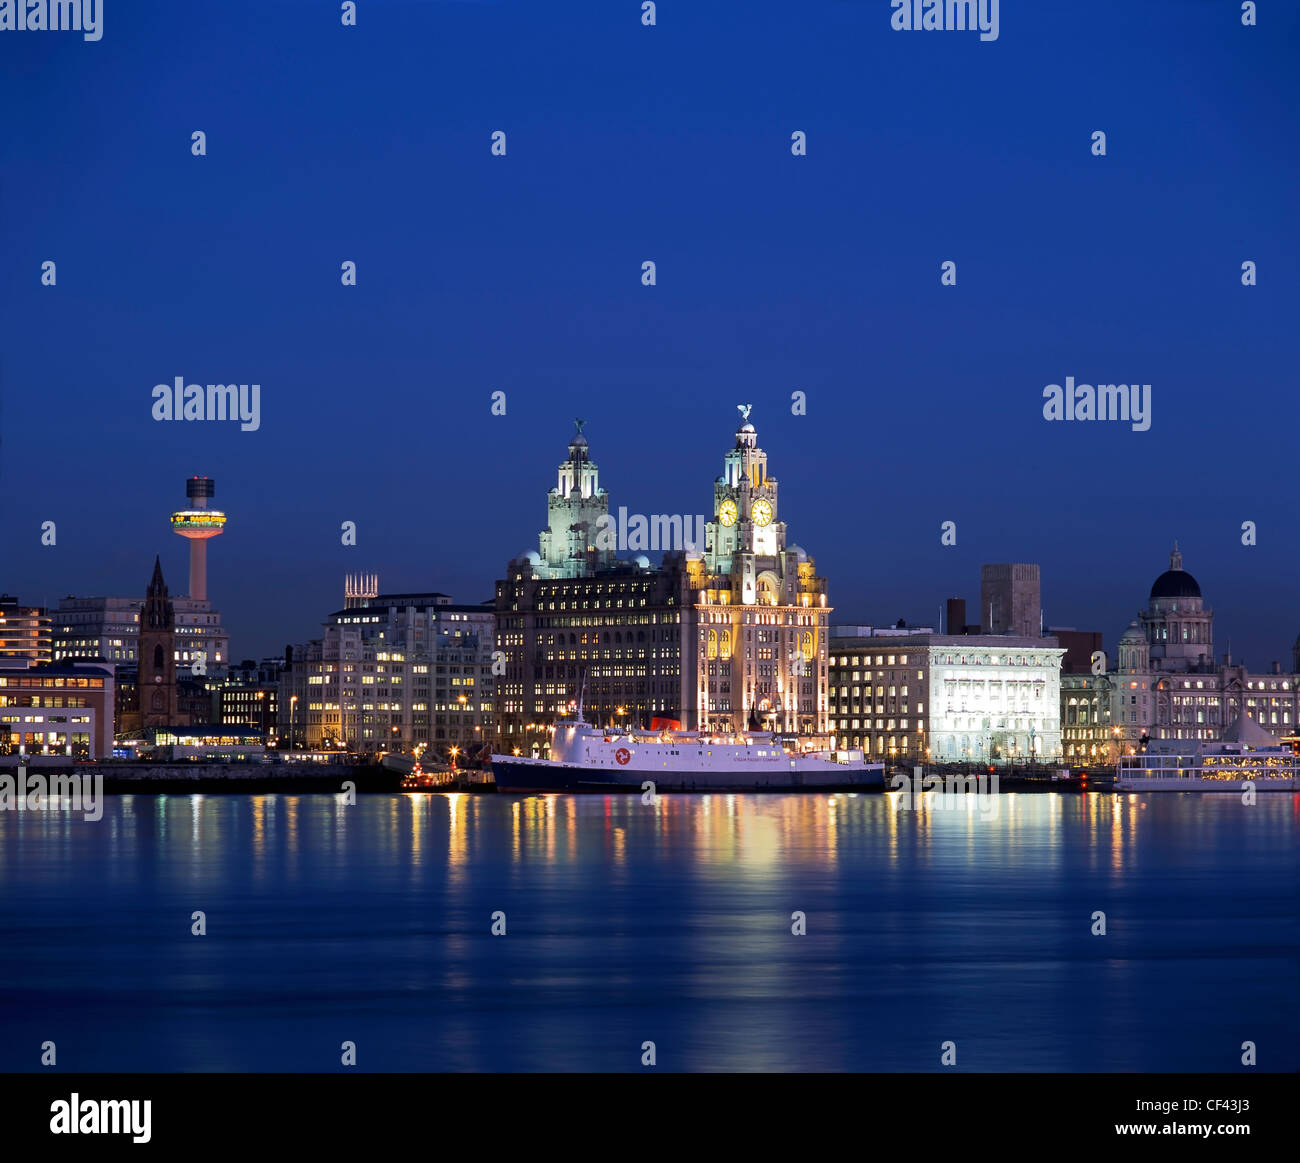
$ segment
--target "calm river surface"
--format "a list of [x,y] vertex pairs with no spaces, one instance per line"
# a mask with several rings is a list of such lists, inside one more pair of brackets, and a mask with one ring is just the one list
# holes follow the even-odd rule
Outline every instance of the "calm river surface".
[[[958,800],[947,809],[899,810],[896,795],[665,796],[649,807],[638,798],[415,794],[363,797],[351,807],[332,796],[110,796],[98,823],[65,812],[0,812],[0,1070],[40,1070],[41,1042],[56,1042],[59,1068],[76,1071],[338,1071],[343,1041],[356,1043],[357,1070],[641,1070],[642,1042],[655,1042],[658,1070],[940,1070],[940,1043],[956,1042],[958,1069],[985,1071],[1215,1071],[1240,1069],[1241,1042],[1255,1041],[1262,1071],[1300,1068],[1300,943],[1297,939],[1299,796],[1270,794],[1248,808],[1234,795],[1000,795],[995,819]],[[193,911],[206,914],[206,936],[191,935]],[[793,913],[805,914],[806,936],[792,935]],[[1093,935],[1095,911],[1105,912],[1107,935]],[[495,911],[505,913],[505,936],[491,934]]]

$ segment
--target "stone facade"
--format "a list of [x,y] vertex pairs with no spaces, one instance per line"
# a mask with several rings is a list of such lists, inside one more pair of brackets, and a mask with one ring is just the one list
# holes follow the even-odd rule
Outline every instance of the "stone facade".
[[1266,672],[1251,671],[1226,655],[1216,662],[1213,638],[1214,611],[1206,606],[1196,578],[1183,569],[1182,557],[1175,542],[1168,569],[1152,584],[1146,608],[1130,623],[1098,674],[1064,675],[1060,691],[1066,761],[1112,764],[1118,754],[1132,754],[1151,742],[1172,740],[1215,741],[1242,714],[1278,738],[1295,734],[1300,706],[1296,691],[1300,676],[1300,652],[1292,650],[1292,670],[1286,673],[1278,662]]
[[[804,738],[826,732],[827,587],[807,553],[786,543],[786,528],[778,514],[778,490],[746,408],[712,492],[713,520],[706,522],[703,546],[688,543],[667,549],[659,566],[642,555],[620,559],[618,539],[610,535],[627,527],[626,514],[611,522],[608,499],[582,433],[575,436],[548,501],[548,528],[539,536],[539,549],[514,558],[496,589],[497,645],[505,662],[496,689],[498,740],[503,751],[544,754],[550,725],[570,712],[582,692],[585,717],[597,723],[649,725],[656,718],[675,721],[687,730],[741,731],[762,728]],[[655,529],[689,529],[690,518],[633,515],[631,526]]]

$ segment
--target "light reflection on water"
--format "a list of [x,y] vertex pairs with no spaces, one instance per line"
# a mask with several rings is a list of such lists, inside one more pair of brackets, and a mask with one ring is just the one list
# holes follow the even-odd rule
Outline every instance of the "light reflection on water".
[[[362,1070],[638,1070],[642,1041],[655,1041],[660,1069],[937,1070],[940,1041],[957,1041],[959,1068],[982,1070],[1234,1070],[1245,1038],[1258,1042],[1261,1069],[1297,1068],[1297,796],[1269,795],[1247,808],[1232,796],[1000,795],[996,819],[982,813],[971,796],[900,811],[897,795],[658,797],[519,797],[420,793],[389,796],[267,796],[109,797],[99,824],[61,812],[0,812],[0,1069],[35,1069],[42,1040],[58,1042],[60,1067],[76,1070],[327,1070],[339,1068],[339,1042],[356,1040]],[[190,936],[192,911],[207,913],[208,936]],[[1107,913],[1107,936],[1091,935],[1094,911]],[[494,911],[506,913],[507,935],[490,935]],[[793,913],[806,915],[807,936],[792,936]]]

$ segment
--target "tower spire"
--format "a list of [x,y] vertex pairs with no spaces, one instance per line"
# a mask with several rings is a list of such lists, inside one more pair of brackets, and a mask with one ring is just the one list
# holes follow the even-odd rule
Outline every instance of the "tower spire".
[[1170,570],[1181,571],[1183,567],[1182,555],[1179,551],[1178,543],[1176,539],[1173,544],[1173,549],[1170,556]]

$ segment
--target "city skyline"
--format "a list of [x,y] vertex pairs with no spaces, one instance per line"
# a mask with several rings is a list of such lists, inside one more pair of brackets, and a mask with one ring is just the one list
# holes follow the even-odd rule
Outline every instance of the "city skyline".
[[[213,476],[232,524],[211,550],[212,590],[243,658],[276,651],[337,606],[344,574],[370,570],[391,590],[441,589],[469,602],[487,599],[507,560],[536,539],[542,492],[573,415],[586,417],[615,502],[641,512],[707,512],[709,480],[736,401],[748,401],[782,479],[794,536],[817,553],[839,622],[932,621],[946,596],[974,596],[981,562],[1039,562],[1049,621],[1121,634],[1174,540],[1218,609],[1235,654],[1266,666],[1300,631],[1285,619],[1300,572],[1292,526],[1288,387],[1296,362],[1299,152],[1288,99],[1300,10],[1277,7],[1257,29],[1213,5],[1103,5],[1088,25],[1046,4],[1004,15],[998,39],[891,31],[886,3],[807,4],[795,22],[778,5],[749,5],[744,17],[696,4],[649,29],[609,4],[566,15],[503,4],[376,5],[354,29],[288,4],[265,10],[252,43],[238,27],[203,23],[204,67],[248,78],[228,94],[195,90],[166,9],[145,3],[112,13],[106,45],[63,34],[16,34],[0,46],[20,66],[0,72],[0,97],[22,131],[0,141],[9,189],[60,190],[0,219],[0,285],[9,340],[0,369],[0,507],[7,518],[3,587],[28,602],[56,603],[65,593],[141,594],[155,553],[178,584],[185,566],[161,520],[182,477]],[[154,421],[154,387],[188,381],[260,384],[258,423]],[[1045,420],[1045,388],[1149,383],[1149,424]],[[341,521],[359,522],[357,548],[339,546]],[[957,523],[957,547],[940,546],[941,522]],[[54,459],[33,476],[33,439]],[[57,523],[57,547],[41,545],[43,522]],[[807,415],[790,414],[794,391],[807,392]],[[1242,546],[1242,522],[1255,522],[1259,544]],[[1257,263],[1257,286],[1243,286],[1242,263]],[[356,262],[356,286],[340,283],[343,262]]]
[[[12,1082],[6,1129],[41,1152],[65,1133],[185,1148],[197,1126],[213,1141],[374,1142],[381,1110],[470,1072],[545,1082],[612,1073],[856,1074],[892,1092],[914,1074],[956,1112],[949,1137],[962,1147],[1038,1142],[1049,1111],[1077,1143],[1267,1137],[1289,1111],[1283,1082],[1299,1063],[1300,661],[1292,384],[1300,358],[1299,0],[1095,0],[1087,5],[986,0],[296,0],[208,5],[149,0],[0,0],[0,934],[0,1065]],[[354,1119],[334,1116],[333,1095],[376,1099]]]
[[[529,550],[527,545],[499,553],[500,563],[494,576],[463,588],[456,585],[466,574],[454,568],[421,578],[416,568],[403,562],[375,564],[357,547],[340,546],[338,576],[318,577],[319,566],[311,566],[304,579],[288,576],[281,596],[260,586],[252,593],[232,576],[222,557],[232,529],[226,528],[213,560],[217,583],[213,600],[232,636],[230,661],[281,655],[285,646],[314,637],[323,619],[346,605],[345,576],[355,571],[377,575],[380,594],[444,592],[463,604],[491,603],[491,588],[504,573],[507,560]],[[944,602],[951,597],[966,599],[971,621],[979,621],[979,569],[993,560],[1039,562],[1047,556],[999,537],[994,543],[1011,547],[1003,556],[976,559],[968,549],[964,554],[960,522],[957,546],[940,546],[942,530],[936,526],[934,541],[940,556],[925,555],[932,571],[924,578],[906,579],[911,593],[924,586],[934,597],[928,610],[923,599],[909,598],[906,606],[892,610],[870,595],[877,585],[877,578],[838,577],[823,567],[830,583],[831,625],[893,626],[900,618],[910,625],[941,626]],[[1067,609],[1056,597],[1058,582],[1048,574],[1043,581],[1042,603],[1044,631],[1069,628],[1102,633],[1104,647],[1112,657],[1118,640],[1146,600],[1144,577],[1154,577],[1170,550],[1153,543],[1150,564],[1139,558],[1128,569],[1116,570],[1104,587],[1091,587],[1102,599]],[[1230,646],[1235,663],[1244,661],[1261,670],[1276,660],[1289,669],[1291,648],[1300,629],[1300,615],[1292,635],[1284,624],[1277,635],[1258,630],[1252,636],[1238,632],[1237,611],[1221,598],[1217,582],[1246,584],[1250,579],[1239,571],[1224,571],[1219,561],[1198,562],[1195,550],[1187,552],[1188,540],[1175,536],[1212,605],[1219,613],[1215,647],[1219,661]],[[53,614],[64,597],[143,597],[144,585],[125,588],[75,586],[56,594],[48,587],[41,594],[15,583],[11,571],[0,588],[18,597],[22,605],[45,605]],[[611,514],[624,507],[632,514],[652,514],[671,510],[629,505],[616,482],[624,460],[611,447],[603,457],[597,435],[592,455],[602,462],[602,478],[609,492]],[[174,594],[188,596],[183,580],[194,543],[177,555],[175,547],[159,535],[157,552],[166,576],[175,576]],[[785,513],[795,531],[790,544],[815,543],[819,560],[835,559],[835,547],[800,532],[819,523],[805,521],[797,500],[786,502]],[[105,576],[123,576],[127,543],[150,544],[150,532],[119,525],[116,538],[122,567]],[[539,479],[533,497],[519,497],[519,508],[538,512],[537,528],[545,528],[545,479]],[[305,589],[321,596],[318,619],[300,614],[305,602],[286,596],[306,580]],[[772,459],[789,495],[808,497],[808,482],[792,481],[782,469],[779,454]],[[712,502],[705,506],[681,511],[688,516],[698,512],[712,521]],[[1134,598],[1127,611],[1118,595],[1131,583]],[[1109,622],[1085,616],[1089,609],[1114,612]],[[246,515],[229,506],[236,531],[246,522]],[[1257,611],[1254,622],[1277,621],[1268,610]],[[539,438],[537,462],[557,459],[547,455]],[[1243,592],[1243,612],[1251,608],[1251,593]],[[840,595],[856,595],[858,604],[851,606]],[[256,647],[244,648],[253,635],[261,635]],[[189,473],[187,482],[215,474]],[[159,497],[160,518],[165,518],[165,498]],[[556,419],[554,427],[562,433],[567,422]],[[655,562],[662,553],[651,549],[646,554]],[[625,548],[620,548],[620,558],[635,555]],[[887,576],[884,580],[897,586],[899,578]],[[765,429],[759,428],[765,444],[770,446]],[[223,497],[233,491],[221,482]],[[1065,581],[1066,592],[1080,588]],[[1253,619],[1243,615],[1241,624],[1250,625]],[[1241,546],[1243,553],[1259,548]]]

